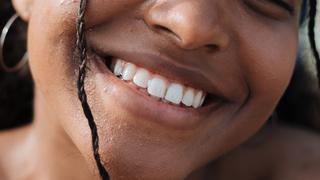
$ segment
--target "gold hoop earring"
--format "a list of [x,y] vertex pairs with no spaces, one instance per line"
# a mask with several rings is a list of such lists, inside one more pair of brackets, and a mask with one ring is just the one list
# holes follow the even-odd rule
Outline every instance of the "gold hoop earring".
[[27,63],[28,59],[28,53],[26,52],[18,63],[12,67],[8,66],[5,62],[4,57],[3,51],[4,53],[4,46],[6,38],[10,29],[14,23],[19,17],[16,13],[15,15],[14,15],[10,18],[4,27],[1,33],[0,40],[0,65],[3,70],[7,72],[17,72],[22,69],[25,64]]

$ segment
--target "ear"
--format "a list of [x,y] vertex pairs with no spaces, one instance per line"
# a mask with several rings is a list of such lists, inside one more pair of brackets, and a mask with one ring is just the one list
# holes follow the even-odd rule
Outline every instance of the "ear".
[[32,7],[34,0],[12,0],[13,5],[17,13],[18,13],[20,17],[26,21],[29,21],[30,16],[32,8]]

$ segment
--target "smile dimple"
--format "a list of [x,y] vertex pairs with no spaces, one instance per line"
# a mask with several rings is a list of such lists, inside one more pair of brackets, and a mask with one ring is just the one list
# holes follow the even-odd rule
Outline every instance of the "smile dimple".
[[111,70],[115,76],[127,83],[134,84],[138,88],[146,93],[151,97],[165,103],[171,104],[177,106],[195,108],[199,108],[203,106],[204,101],[206,98],[206,93],[202,90],[186,86],[181,83],[173,81],[165,77],[158,74],[153,73],[145,68],[139,67],[136,65],[118,58],[114,58],[112,61]]

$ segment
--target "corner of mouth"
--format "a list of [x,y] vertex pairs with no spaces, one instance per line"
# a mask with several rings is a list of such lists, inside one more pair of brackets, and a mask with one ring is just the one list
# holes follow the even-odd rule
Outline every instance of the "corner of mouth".
[[[205,111],[209,111],[217,108],[224,104],[225,100],[212,93],[208,93],[204,91],[199,88],[193,87],[184,88],[183,93],[186,93],[185,89],[192,89],[196,92],[202,92],[202,95],[197,105],[192,104],[194,103],[186,103],[188,102],[183,103],[182,100],[185,95],[184,94],[179,103],[171,99],[168,100],[164,98],[154,96],[149,93],[147,87],[138,86],[133,82],[132,78],[123,79],[122,74],[115,74],[114,70],[116,62],[120,60],[131,65],[133,65],[137,68],[144,69],[144,67],[138,67],[132,63],[122,59],[119,57],[112,54],[108,52],[102,52],[92,49],[92,54],[95,58],[94,59],[101,62],[104,66],[104,70],[111,74],[118,79],[123,81],[133,88],[139,91],[140,94],[145,93],[145,95],[150,97],[154,100],[158,101],[160,103],[164,103],[168,105],[177,110],[187,111],[191,112],[200,113],[204,113]],[[149,72],[153,72],[147,69],[145,69]],[[166,77],[162,75],[158,76]]]

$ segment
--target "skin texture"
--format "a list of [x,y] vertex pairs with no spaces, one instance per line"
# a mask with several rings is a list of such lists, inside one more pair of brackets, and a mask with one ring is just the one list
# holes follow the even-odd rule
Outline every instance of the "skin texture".
[[[186,178],[195,179],[205,176],[216,176],[224,180],[223,170],[216,172],[225,162],[221,156],[230,151],[242,153],[235,148],[256,134],[269,118],[289,83],[294,67],[298,41],[298,23],[300,0],[287,1],[296,9],[292,15],[283,8],[268,1],[200,0],[195,1],[185,0],[170,1],[162,0],[145,1],[141,0],[90,0],[86,18],[88,44],[90,48],[89,69],[86,84],[88,99],[97,123],[100,140],[100,152],[102,160],[112,179],[181,179]],[[8,144],[6,138],[11,137],[13,151],[2,162],[10,162],[4,169],[4,176],[13,179],[99,179],[92,154],[90,129],[84,116],[78,99],[76,85],[78,63],[75,51],[76,33],[76,20],[79,0],[16,0],[12,1],[20,15],[29,23],[28,44],[31,71],[35,82],[35,113],[34,122],[30,127],[1,134],[4,144]],[[161,117],[148,118],[130,109],[142,98],[121,81],[108,74],[103,74],[93,61],[96,51],[113,51],[109,49],[124,50],[134,52],[151,52],[165,61],[138,61],[141,65],[156,69],[157,64],[159,74],[166,72],[170,78],[188,83],[224,98],[218,111],[207,111],[201,116],[197,114],[183,120],[194,123],[200,116],[202,121],[184,126],[159,123],[151,119],[163,121]],[[175,109],[171,111],[170,119],[174,119],[172,114],[187,114]],[[11,172],[18,168],[23,169],[21,177]],[[158,106],[159,102],[148,99],[148,103]],[[2,152],[9,152],[10,148],[3,148]],[[216,160],[218,164],[208,165]],[[22,157],[15,161],[12,157]],[[213,169],[209,174],[205,169]],[[176,115],[177,119],[185,116]],[[123,106],[124,100],[128,105]]]

